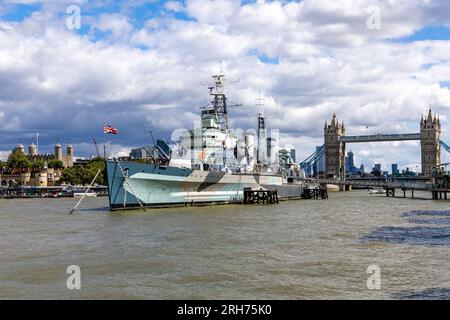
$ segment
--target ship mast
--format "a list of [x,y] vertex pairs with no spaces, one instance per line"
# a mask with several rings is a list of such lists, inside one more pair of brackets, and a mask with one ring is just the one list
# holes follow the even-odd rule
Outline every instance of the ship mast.
[[216,121],[219,126],[219,129],[224,132],[228,132],[229,127],[228,120],[228,107],[238,107],[242,105],[238,104],[228,105],[227,97],[225,91],[225,76],[222,70],[222,64],[221,66],[219,74],[211,76],[214,80],[214,84],[208,87],[209,93],[212,98],[210,104],[202,108],[202,114],[210,114],[214,115]]
[[208,109],[209,113],[214,113],[217,123],[219,124],[220,130],[224,131],[228,131],[228,126],[227,103],[227,98],[225,94],[225,75],[221,73],[220,74],[211,76],[214,80],[214,86],[208,87],[209,91],[209,94],[212,98],[211,105]]
[[256,101],[256,106],[259,107],[258,122],[258,126],[257,137],[258,141],[257,158],[257,164],[266,164],[267,160],[267,130],[265,125],[264,110],[264,98],[261,97],[261,90],[259,93],[259,97],[255,99]]

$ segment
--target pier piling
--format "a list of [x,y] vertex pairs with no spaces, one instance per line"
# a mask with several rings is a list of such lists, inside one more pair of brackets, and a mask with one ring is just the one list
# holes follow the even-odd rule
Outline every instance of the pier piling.
[[251,188],[244,188],[244,204],[278,204],[279,202],[277,191],[278,190],[251,190]]
[[395,188],[390,188],[386,187],[386,197],[395,197]]
[[305,199],[316,199],[314,200],[321,199],[328,199],[328,195],[326,187],[318,187],[320,188],[315,188],[313,189],[307,188],[304,190],[303,197]]

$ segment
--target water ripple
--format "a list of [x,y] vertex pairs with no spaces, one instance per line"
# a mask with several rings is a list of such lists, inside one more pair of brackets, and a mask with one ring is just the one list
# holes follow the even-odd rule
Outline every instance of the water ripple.
[[393,299],[419,300],[450,300],[450,288],[429,288],[431,289],[426,289],[422,291],[417,291],[403,292],[397,293],[393,295]]
[[450,245],[450,227],[426,227],[422,226],[412,227],[398,227],[384,226],[375,230],[368,235],[363,237],[362,241],[381,241],[391,243],[401,243],[415,245]]
[[403,217],[407,217],[424,216],[439,216],[450,217],[450,210],[438,210],[440,211],[434,210],[412,210],[414,211],[409,211],[402,214]]
[[427,224],[446,225],[450,225],[450,217],[446,218],[439,218],[435,219],[429,218],[421,218],[411,217],[406,220],[410,223],[421,224]]
[[[417,224],[424,224],[425,226],[404,227],[384,226],[377,228],[369,234],[362,238],[362,242],[371,241],[379,241],[391,243],[402,243],[414,245],[450,245],[450,210],[414,210],[403,213],[402,215],[406,220],[407,222]],[[444,227],[434,227],[426,226],[426,224],[444,225]]]

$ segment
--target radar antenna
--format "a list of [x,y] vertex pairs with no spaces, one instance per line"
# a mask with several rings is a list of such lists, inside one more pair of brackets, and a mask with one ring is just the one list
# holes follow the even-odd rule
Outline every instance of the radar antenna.
[[201,108],[203,114],[207,114],[214,115],[221,130],[228,131],[228,108],[233,107],[242,106],[239,104],[228,104],[227,97],[225,91],[225,76],[222,72],[222,64],[221,67],[221,73],[212,76],[214,83],[208,86],[209,94],[212,98],[211,103]]

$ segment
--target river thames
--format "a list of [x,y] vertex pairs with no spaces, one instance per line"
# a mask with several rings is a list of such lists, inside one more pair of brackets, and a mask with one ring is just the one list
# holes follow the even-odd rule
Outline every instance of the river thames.
[[[414,199],[388,198],[382,195],[369,195],[366,190],[349,192],[329,193],[329,200],[310,200],[284,201],[277,205],[232,205],[141,210],[121,212],[108,212],[106,198],[87,198],[75,213],[67,215],[77,199],[34,199],[0,200],[0,299],[345,299],[450,298],[450,202]],[[71,265],[79,266],[81,273],[81,290],[68,290],[66,268]],[[379,266],[381,289],[370,290],[367,285],[368,277],[367,268],[372,265]]]

